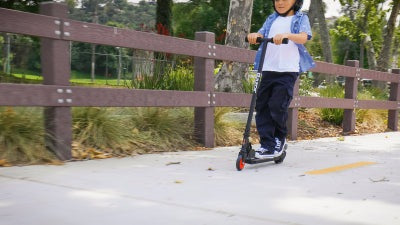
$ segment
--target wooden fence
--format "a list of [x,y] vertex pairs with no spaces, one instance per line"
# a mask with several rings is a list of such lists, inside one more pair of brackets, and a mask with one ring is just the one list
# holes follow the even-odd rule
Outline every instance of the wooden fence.
[[[71,159],[72,127],[71,107],[87,106],[110,107],[194,107],[195,113],[195,126],[198,140],[207,147],[214,147],[214,107],[248,107],[251,99],[251,94],[235,93],[222,93],[214,91],[214,68],[215,60],[220,60],[252,63],[255,56],[255,51],[231,47],[215,44],[215,34],[208,32],[197,32],[194,40],[190,40],[119,28],[71,20],[67,18],[67,6],[61,3],[45,2],[40,5],[40,14],[34,14],[0,8],[0,32],[6,32],[41,37],[41,60],[43,80],[43,85],[17,84],[0,84],[0,106],[30,106],[45,107],[45,126],[46,132],[51,133],[54,139],[46,141],[47,146],[51,146],[61,160]],[[193,56],[195,60],[194,91],[170,91],[94,88],[70,86],[70,41],[82,42],[184,55]],[[345,110],[343,125],[343,132],[350,132],[355,130],[355,109],[388,109],[388,128],[397,132],[398,124],[398,115],[400,107],[400,69],[393,69],[392,73],[372,71],[359,68],[358,61],[348,61],[346,66],[338,65],[322,62],[317,62],[317,66],[311,71],[345,77],[345,99],[298,96],[299,81],[296,82],[293,100],[290,106],[288,124],[289,134],[292,139],[297,139],[298,108],[341,108]],[[390,97],[387,101],[365,100],[357,100],[357,81],[362,78],[390,82]]]

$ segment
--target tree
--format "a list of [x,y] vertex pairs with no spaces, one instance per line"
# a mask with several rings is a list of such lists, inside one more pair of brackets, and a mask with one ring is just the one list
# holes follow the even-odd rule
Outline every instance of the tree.
[[393,47],[393,51],[392,56],[393,54],[392,66],[390,67],[395,68],[399,68],[400,66],[399,56],[400,52],[399,53],[400,45],[400,21],[395,34],[395,39]]
[[[1,1],[0,2],[0,7],[5,8],[12,9],[20,11],[32,12],[33,13],[38,13],[40,3],[45,1],[47,0],[27,0],[23,1],[17,0],[3,0]],[[11,46],[12,38],[9,34],[3,33],[2,34],[3,39],[7,44],[3,45],[3,52],[4,58],[7,60],[3,60],[3,72],[9,72],[10,70],[10,50]],[[38,40],[36,39],[35,40],[37,45]]]
[[3,0],[1,1],[0,2],[0,7],[3,8],[14,9],[14,10],[30,12],[35,13],[39,12],[39,6],[41,2],[49,1],[47,0],[23,0],[25,1],[17,0]]
[[[376,58],[379,53],[375,51],[381,48],[383,42],[382,33],[383,27],[386,22],[385,20],[386,14],[384,10],[382,10],[382,4],[385,0],[360,0],[356,1],[352,0],[341,0],[343,7],[343,11],[345,15],[341,17],[336,21],[335,26],[331,31],[331,33],[336,40],[340,39],[344,40],[344,44],[336,43],[336,53],[336,59],[340,58],[344,61],[339,60],[337,63],[344,63],[348,59],[356,59],[360,60],[360,66],[364,68],[375,69],[376,67]],[[367,58],[363,55],[367,53]],[[354,54],[357,50],[358,54]]]
[[324,15],[326,10],[322,1],[323,0],[313,0],[311,4],[310,3],[309,14],[310,24],[312,28],[315,23],[315,19],[317,22],[319,29],[319,33],[321,37],[321,43],[323,47],[322,49],[325,62],[333,63],[333,59],[331,43],[329,33],[328,27],[326,21],[325,15]]
[[[215,33],[216,39],[216,43],[221,44],[225,44],[227,21],[228,19],[230,0],[192,0],[188,2],[175,3],[173,7],[173,27],[174,35],[180,37],[191,39],[194,39],[194,35],[196,31],[209,31]],[[253,0],[253,10],[251,22],[251,32],[257,32],[261,27],[265,21],[266,17],[273,12],[272,1],[258,0]]]
[[174,4],[173,11],[173,18],[174,24],[173,28],[175,36],[191,39],[194,39],[194,35],[196,31],[207,31],[214,32],[216,36],[216,43],[224,44],[225,38],[225,33],[226,25],[229,9],[229,0],[192,0],[186,3],[178,3]]
[[[251,20],[253,4],[253,0],[243,1],[235,0],[231,0],[230,3],[227,27],[226,32],[226,40],[225,42],[227,46],[237,47],[242,48],[248,48],[248,43],[245,42],[245,38],[250,31],[251,25]],[[224,62],[221,68],[216,77],[216,86],[218,91],[233,92],[243,92],[243,87],[242,82],[245,78],[248,68],[248,64],[243,63],[231,62]]]
[[[156,26],[155,28],[158,34],[170,36],[168,35],[172,35],[172,25],[171,27],[172,21],[171,23],[172,17],[172,7],[173,3],[172,0],[157,0],[156,17]],[[165,60],[167,59],[167,55],[168,54],[155,52],[153,57],[157,60]],[[161,69],[160,74],[164,74],[164,69],[161,65],[161,67],[156,66],[155,68],[159,68]]]
[[400,8],[400,0],[393,0],[392,3],[392,8],[388,23],[385,29],[383,46],[382,47],[379,58],[378,59],[378,64],[377,69],[381,71],[386,71],[390,68],[389,67],[391,59],[391,49],[393,45],[393,41],[396,24],[396,20],[399,14]]
[[[320,41],[323,59],[326,62],[332,63],[333,59],[331,43],[328,27],[326,21],[325,14],[326,8],[322,0],[313,0],[310,5],[309,12],[309,18],[311,27],[316,31],[314,24],[318,24],[318,32]],[[333,83],[336,77],[324,74],[319,74],[317,79],[326,81],[329,83]],[[315,39],[312,41],[315,42]]]
[[172,0],[157,0],[156,17],[156,29],[158,34],[167,35],[172,35],[172,25],[171,27],[172,21],[171,23],[172,17],[172,4],[173,4]]

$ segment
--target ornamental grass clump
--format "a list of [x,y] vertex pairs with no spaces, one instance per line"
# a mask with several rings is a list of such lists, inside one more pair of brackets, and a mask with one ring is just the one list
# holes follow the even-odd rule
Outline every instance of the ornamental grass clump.
[[133,137],[130,142],[136,148],[139,153],[180,150],[188,149],[196,145],[193,135],[194,134],[193,121],[193,110],[189,108],[135,108],[133,109],[129,109],[124,113],[130,115],[130,122],[133,128],[132,133]]
[[22,108],[0,107],[0,160],[4,160],[13,165],[18,164],[27,164],[50,163],[57,161],[55,155],[45,147],[45,135],[43,119],[43,110],[40,108],[30,108],[26,107]]
[[73,139],[79,144],[88,147],[92,147],[101,150],[106,151],[111,154],[115,153],[122,154],[121,149],[125,149],[129,155],[130,144],[129,146],[129,141],[132,136],[131,133],[131,126],[127,123],[128,119],[119,113],[119,110],[112,108],[84,107],[82,108],[73,108]]
[[244,130],[244,125],[238,122],[225,120],[224,117],[227,114],[235,111],[234,108],[226,107],[218,107],[220,108],[215,108],[214,119],[215,144],[218,146],[228,146],[237,145],[241,144],[242,138],[242,133]]

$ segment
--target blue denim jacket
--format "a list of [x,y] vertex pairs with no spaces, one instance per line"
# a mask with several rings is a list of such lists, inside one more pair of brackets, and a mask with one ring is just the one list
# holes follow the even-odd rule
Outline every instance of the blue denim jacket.
[[[291,32],[296,33],[305,32],[308,36],[308,40],[310,40],[312,36],[311,26],[310,25],[309,20],[307,15],[302,13],[298,11],[294,16],[291,23]],[[300,58],[300,73],[304,72],[314,67],[315,67],[315,63],[303,44],[296,44],[298,47]],[[264,36],[264,37],[268,37],[269,32],[272,25],[275,20],[279,15],[275,12],[268,17],[262,27],[258,32]],[[258,69],[260,57],[261,57],[262,46],[261,44],[257,52],[254,64],[254,69],[256,70]]]

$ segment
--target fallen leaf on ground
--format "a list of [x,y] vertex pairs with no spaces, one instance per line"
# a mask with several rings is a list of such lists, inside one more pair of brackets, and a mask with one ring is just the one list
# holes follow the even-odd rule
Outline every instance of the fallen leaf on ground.
[[376,180],[369,178],[370,182],[371,181],[375,183],[378,182],[388,182],[389,181],[386,177],[382,177],[384,178]]
[[0,159],[0,167],[11,167],[12,165],[13,164],[8,163],[6,159]]
[[170,162],[166,164],[166,166],[173,165],[181,164],[181,162]]

